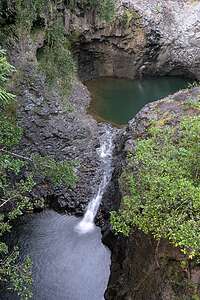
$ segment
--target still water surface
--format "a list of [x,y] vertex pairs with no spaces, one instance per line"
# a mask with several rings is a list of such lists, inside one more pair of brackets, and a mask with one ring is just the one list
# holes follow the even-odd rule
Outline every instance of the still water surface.
[[188,83],[187,79],[176,77],[161,77],[157,78],[150,78],[139,80],[116,79],[112,78],[104,78],[85,82],[92,96],[92,100],[88,111],[99,121],[107,121],[117,125],[122,125],[127,123],[130,119],[134,117],[139,110],[147,103],[160,99],[179,90],[187,87]]
[[[59,214],[53,211],[45,211],[45,212],[26,217],[22,225],[18,226],[15,230],[14,239],[19,242],[21,250],[21,257],[30,255],[33,262],[33,300],[103,300],[106,287],[107,286],[110,272],[110,251],[101,243],[101,234],[100,229],[96,227],[95,230],[87,234],[79,235],[74,229],[80,219]],[[0,293],[0,300],[7,300],[20,299],[16,296],[3,294]]]

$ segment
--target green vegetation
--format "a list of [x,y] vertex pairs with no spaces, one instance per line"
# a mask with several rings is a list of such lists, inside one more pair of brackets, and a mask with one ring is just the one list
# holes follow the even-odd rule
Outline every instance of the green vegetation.
[[[1,238],[0,247],[0,284],[17,292],[21,299],[28,299],[32,297],[31,287],[32,283],[31,274],[31,261],[28,256],[23,262],[19,262],[19,249],[10,249],[4,240],[4,235],[10,231],[15,220],[25,212],[32,211],[35,207],[44,205],[44,199],[32,199],[31,192],[36,185],[36,179],[38,174],[43,175],[45,180],[55,185],[59,185],[63,184],[69,187],[74,187],[77,179],[74,170],[75,165],[74,162],[63,161],[59,162],[55,161],[52,157],[42,157],[38,155],[27,157],[19,154],[14,151],[14,147],[19,144],[23,133],[22,129],[18,127],[15,115],[12,111],[16,104],[15,95],[7,91],[7,84],[10,74],[15,71],[14,67],[9,64],[6,59],[5,52],[0,49],[0,234]],[[57,5],[65,2],[58,0],[54,1],[50,0],[16,0],[12,8],[9,2],[5,0],[3,5],[11,10],[11,14],[15,14],[14,22],[6,24],[6,19],[0,30],[0,43],[9,46],[17,44],[20,51],[25,52],[28,39],[33,36],[33,32],[38,25],[45,33],[45,43],[38,56],[39,66],[46,77],[48,84],[52,87],[62,91],[62,96],[68,95],[74,78],[76,73],[76,67],[71,52],[70,36],[67,36],[64,30],[64,19],[61,11],[57,11]],[[65,1],[66,5],[73,10],[79,7],[84,7],[84,11],[92,10],[93,14],[97,14],[102,20],[111,21],[114,15],[115,9],[114,0],[89,0],[87,1]],[[0,13],[0,18],[5,18],[10,14],[6,15]],[[23,73],[23,66],[20,72]]]
[[124,172],[122,176],[122,183],[126,192],[120,211],[111,213],[111,222],[115,231],[123,234],[128,235],[132,227],[138,228],[147,234],[151,234],[157,239],[166,238],[174,245],[180,247],[185,254],[191,258],[200,256],[200,148],[200,116],[184,118],[178,127],[165,127],[159,128],[153,125],[149,131],[149,138],[137,140],[136,151],[134,155],[130,153],[128,160],[128,167]]
[[[57,9],[58,5],[63,4],[72,11],[76,11],[79,7],[83,12],[92,11],[93,16],[99,16],[99,18],[108,22],[112,20],[115,14],[115,0],[70,0],[66,1],[60,0],[52,1],[54,0],[16,0],[14,9],[16,14],[15,24],[5,25],[0,31],[1,44],[5,45],[3,40],[7,40],[7,44],[12,43],[19,43],[21,51],[25,51],[26,41],[28,36],[34,36],[34,33],[39,25],[45,33],[45,40],[44,47],[38,51],[38,58],[40,70],[44,73],[49,86],[59,91],[63,99],[66,99],[71,90],[72,84],[76,74],[76,66],[71,51],[71,44],[73,41],[74,35],[66,34],[64,28],[64,17],[62,12]],[[78,37],[80,33],[76,32],[76,37]]]
[[32,33],[35,21],[42,17],[44,23],[45,41],[45,45],[39,52],[38,59],[40,68],[45,75],[48,83],[52,88],[58,88],[62,97],[68,96],[71,89],[72,83],[76,73],[76,66],[70,50],[70,44],[64,30],[63,16],[57,12],[57,5],[60,1],[52,2],[54,1],[36,0],[32,1],[26,0],[16,0],[16,31],[20,40],[24,39],[26,35]]
[[106,21],[107,22],[108,22],[112,21],[115,15],[115,1],[113,0],[104,0],[102,1],[98,1],[98,5],[99,5],[98,11],[100,18]]
[[[24,209],[29,207],[29,202],[26,193],[33,187],[33,182],[31,176],[12,183],[9,175],[14,174],[18,175],[24,166],[24,162],[19,159],[13,157],[7,153],[14,145],[20,141],[22,132],[20,128],[16,126],[15,121],[7,116],[6,115],[6,107],[11,104],[15,97],[6,91],[6,84],[9,74],[15,69],[7,62],[4,51],[0,51],[0,127],[0,212],[1,210],[0,219],[0,236],[2,237],[5,232],[10,231],[11,227],[10,222],[11,221],[21,214]],[[27,299],[32,294],[28,288],[31,284],[30,269],[31,265],[29,257],[19,266],[17,262],[17,251],[14,251],[10,256],[8,253],[8,247],[4,242],[0,242],[0,281],[10,282],[14,290],[18,292],[22,297],[22,299]],[[10,204],[11,200],[13,204],[10,209],[4,210],[5,207]],[[25,289],[21,289],[23,285]]]
[[91,11],[97,15],[101,19],[107,22],[109,22],[114,18],[115,14],[115,1],[113,0],[67,0],[68,1],[58,0],[53,1],[51,0],[16,0],[15,4],[16,16],[16,22],[19,26],[19,27],[24,29],[28,31],[31,29],[33,22],[37,20],[42,14],[47,22],[49,18],[52,19],[55,15],[57,8],[57,4],[62,4],[66,5],[66,7],[72,11],[74,11],[78,8],[84,11]]
[[77,180],[77,177],[74,172],[74,168],[76,165],[76,163],[72,161],[73,162],[65,161],[57,162],[52,158],[47,156],[43,157],[39,155],[34,155],[33,158],[33,162],[35,169],[42,173],[45,176],[51,178],[51,180],[54,185],[61,185],[63,184],[69,187],[75,187],[75,184]]
[[135,24],[139,25],[141,20],[141,17],[140,16],[136,11],[125,8],[123,14],[122,19],[123,25],[124,23],[125,28],[128,28],[133,20],[135,21]]
[[[37,155],[30,157],[23,156],[13,151],[13,147],[20,142],[22,135],[22,130],[17,125],[15,117],[11,114],[7,113],[9,107],[15,100],[15,96],[6,91],[6,84],[9,78],[10,74],[15,69],[7,62],[4,51],[0,50],[0,213],[0,236],[3,237],[5,233],[10,231],[14,220],[25,212],[31,210],[35,207],[44,203],[43,199],[39,199],[32,201],[30,193],[36,184],[34,179],[38,174],[42,174],[47,181],[52,181],[53,184],[64,184],[73,188],[77,179],[74,173],[74,163],[65,161],[57,162],[52,157],[41,157]],[[0,282],[3,282],[14,290],[20,295],[21,299],[29,299],[31,296],[31,262],[29,256],[19,265],[18,258],[18,249],[9,249],[5,242],[1,241],[0,244]]]
[[195,81],[193,82],[188,84],[188,89],[190,89],[196,87],[200,87],[200,82],[199,81]]
[[68,0],[67,3],[67,5],[72,11],[79,7],[80,8],[84,11],[88,11],[91,10],[101,19],[107,22],[108,22],[112,21],[115,15],[115,3],[117,3],[113,0],[100,0],[102,1],[96,0]]
[[34,21],[36,21],[38,17],[41,13],[45,11],[45,8],[49,6],[51,2],[52,1],[46,0],[32,0],[34,1],[26,0],[17,0],[15,1],[16,21],[16,27],[17,31],[16,33],[20,36],[25,36],[23,35],[29,33],[32,27]]
[[74,11],[78,8],[84,11],[91,11],[95,13],[101,19],[107,22],[111,21],[114,17],[115,13],[115,1],[113,0],[67,0],[68,1],[58,0],[53,1],[51,0],[16,0],[15,5],[16,14],[17,16],[16,21],[18,25],[22,28],[26,29],[30,31],[33,21],[36,21],[39,16],[42,15],[46,18],[46,17],[51,18],[57,9],[57,5],[62,4],[66,5],[66,7],[72,11]]
[[188,108],[200,110],[200,96],[199,98],[195,97],[195,99],[191,98],[190,100],[189,98],[187,102],[185,102],[185,107]]
[[[69,49],[69,42],[66,38],[64,31],[64,27],[62,19],[57,19],[54,23],[47,28],[46,33],[46,39],[47,43],[40,55],[39,63],[41,68],[44,72],[49,85],[53,85],[55,82],[62,92],[64,96],[68,95],[72,85],[74,77],[76,73],[76,67],[71,53]],[[59,48],[59,53],[57,52]]]

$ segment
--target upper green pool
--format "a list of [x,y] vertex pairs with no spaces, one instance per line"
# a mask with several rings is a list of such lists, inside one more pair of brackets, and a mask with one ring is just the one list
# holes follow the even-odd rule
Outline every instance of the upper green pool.
[[188,83],[187,79],[176,77],[161,77],[157,78],[150,78],[139,80],[116,79],[112,78],[104,78],[95,80],[87,81],[86,84],[92,96],[92,100],[88,112],[95,116],[98,121],[107,121],[116,125],[122,125],[127,123],[130,119],[134,117],[139,110],[147,103],[160,99],[174,93],[179,90],[187,87]]

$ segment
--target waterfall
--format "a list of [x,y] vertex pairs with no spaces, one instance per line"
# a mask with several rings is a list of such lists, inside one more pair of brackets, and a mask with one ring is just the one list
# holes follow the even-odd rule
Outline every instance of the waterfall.
[[98,190],[95,196],[89,203],[86,211],[83,218],[80,222],[76,227],[76,231],[77,231],[82,234],[86,233],[93,230],[95,227],[94,220],[101,202],[104,193],[108,183],[110,182],[112,174],[113,169],[112,168],[112,154],[114,146],[113,141],[113,133],[111,128],[107,126],[106,125],[105,133],[101,136],[100,141],[100,148],[97,149],[98,154],[100,158],[102,167],[103,173],[102,179],[98,188]]

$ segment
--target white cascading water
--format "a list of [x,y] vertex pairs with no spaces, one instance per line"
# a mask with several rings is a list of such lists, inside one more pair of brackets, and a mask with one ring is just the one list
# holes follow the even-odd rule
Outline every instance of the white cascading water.
[[84,234],[91,231],[95,228],[94,220],[101,202],[104,193],[108,183],[110,182],[112,174],[112,154],[114,146],[113,141],[113,133],[110,127],[107,126],[106,129],[105,133],[101,136],[100,143],[100,147],[101,148],[97,149],[99,156],[101,160],[103,172],[103,177],[100,183],[97,194],[95,196],[89,203],[86,211],[83,218],[80,222],[76,227],[76,232],[77,230],[80,234]]

